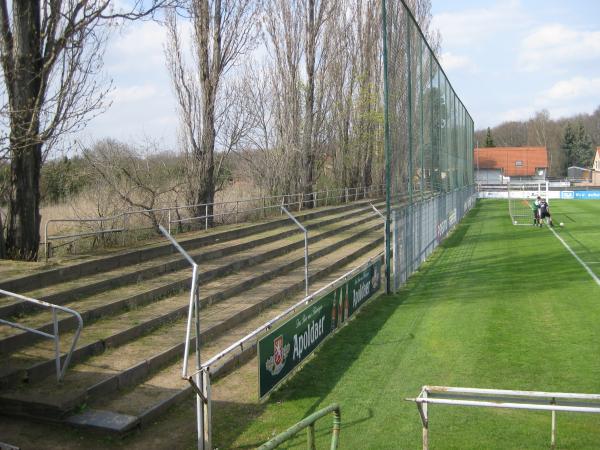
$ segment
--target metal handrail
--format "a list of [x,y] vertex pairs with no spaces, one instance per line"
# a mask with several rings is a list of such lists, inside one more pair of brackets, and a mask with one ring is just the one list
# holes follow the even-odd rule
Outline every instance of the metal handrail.
[[[159,225],[159,230],[184,257],[189,262],[192,267],[192,278],[185,336],[183,364],[182,369],[182,379],[188,380],[196,393],[196,414],[198,437],[198,450],[210,448],[210,444],[203,440],[205,433],[204,417],[207,416],[204,409],[205,405],[205,397],[201,390],[202,386],[200,374],[201,367],[200,350],[200,304],[198,278],[198,265],[195,261],[183,248],[171,234],[161,225]],[[190,341],[192,325],[192,317],[194,318],[195,338],[195,348],[196,372],[192,375],[188,375],[188,365]],[[208,428],[208,435],[210,435],[210,425]]]
[[297,309],[305,306],[320,298],[320,296],[332,291],[337,288],[340,283],[344,283],[356,273],[361,271],[375,260],[380,259],[383,255],[383,251],[374,256],[364,263],[340,276],[335,280],[302,299],[279,314],[237,341],[202,364],[202,370],[207,370],[218,361],[239,348],[243,349],[244,345],[263,332],[272,328],[274,324],[280,321],[284,318],[296,312]]
[[184,355],[182,371],[182,378],[187,379],[189,348],[191,332],[191,327],[192,317],[196,317],[196,353],[198,367],[200,362],[199,347],[199,322],[198,318],[200,305],[199,300],[199,291],[197,282],[198,274],[198,265],[194,260],[162,225],[159,225],[159,230],[184,257],[189,262],[192,267],[192,279],[187,319],[186,333]]
[[[556,444],[556,411],[587,413],[600,413],[600,394],[592,394],[531,391],[471,388],[438,386],[423,386],[421,391],[416,398],[408,398],[404,400],[416,403],[422,424],[423,450],[429,450],[429,424],[428,405],[432,404],[509,409],[544,411],[551,411],[552,415],[551,422],[551,447],[554,448]],[[580,400],[580,402],[573,402],[573,400]]]
[[[0,289],[0,295],[11,297],[43,307],[50,308],[52,311],[54,334],[48,333],[22,325],[2,319],[0,319],[0,323],[25,331],[31,332],[38,335],[54,340],[55,344],[55,354],[57,381],[62,381],[83,327],[83,320],[81,316],[78,312],[66,307],[27,297],[22,295]],[[60,342],[59,329],[56,311],[58,310],[68,313],[76,317],[78,324],[70,349],[61,368],[60,355]]]
[[331,443],[330,450],[336,450],[338,446],[341,424],[341,412],[339,404],[335,403],[316,412],[305,418],[285,431],[276,436],[258,448],[258,450],[271,450],[276,448],[284,442],[290,439],[303,429],[307,427],[308,450],[315,450],[315,430],[314,425],[316,421],[330,413],[333,413],[333,422]]
[[286,214],[299,228],[304,234],[304,248],[305,270],[305,296],[308,296],[309,290],[308,262],[308,230],[283,206],[281,206],[281,210],[286,213]]
[[[50,257],[50,242],[54,240],[73,238],[80,238],[101,235],[107,233],[130,231],[127,225],[127,218],[133,215],[147,215],[153,213],[167,213],[167,230],[170,234],[172,224],[182,223],[197,220],[204,220],[206,229],[208,226],[208,219],[233,215],[237,216],[242,212],[248,212],[278,209],[283,205],[288,207],[297,205],[300,210],[306,204],[312,202],[314,207],[318,206],[320,196],[325,193],[325,198],[321,200],[328,204],[330,199],[347,199],[352,198],[356,199],[360,196],[364,197],[375,192],[383,192],[382,185],[373,185],[368,187],[340,188],[317,191],[308,194],[300,193],[261,197],[223,202],[204,203],[200,204],[164,207],[160,208],[135,210],[123,212],[112,216],[106,217],[75,219],[50,219],[45,222],[44,229],[44,243],[46,260]],[[113,221],[123,219],[123,224],[119,227],[102,230],[56,235],[49,235],[49,225],[59,223],[101,223]],[[200,216],[181,219],[172,219],[172,212],[190,209],[199,209],[204,207],[206,213]],[[208,214],[208,207],[232,205],[236,204],[233,211],[216,214]],[[264,206],[252,208],[241,211],[238,205],[251,202],[262,202]],[[274,201],[275,205],[265,205],[269,200]],[[329,194],[339,193],[331,198]],[[299,200],[290,201],[296,198]]]

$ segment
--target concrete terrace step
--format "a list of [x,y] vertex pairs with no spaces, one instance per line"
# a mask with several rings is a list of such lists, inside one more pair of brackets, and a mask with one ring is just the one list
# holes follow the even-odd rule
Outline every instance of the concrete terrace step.
[[[144,305],[165,296],[189,287],[190,279],[189,267],[175,272],[169,272],[145,283],[122,287],[78,300],[63,303],[82,314],[86,324],[104,315],[116,314],[123,309]],[[234,254],[221,257],[212,262],[201,262],[200,282],[205,282],[213,278],[224,275],[248,265],[253,265],[303,246],[303,239],[297,234]],[[309,246],[331,235],[373,219],[373,215],[366,210],[357,210],[350,219],[345,216],[336,216],[325,223],[309,224],[320,232],[310,234]],[[41,339],[36,335],[3,326],[0,330],[0,353],[8,353]],[[18,319],[20,324],[48,332],[52,331],[51,315],[47,310]],[[75,320],[71,316],[60,320],[60,326],[62,331],[74,328]],[[191,254],[198,261],[198,255]]]
[[[117,346],[171,320],[174,320],[186,314],[189,292],[178,295],[173,295],[162,299],[143,307],[135,307],[115,317],[102,319],[92,324],[87,324],[77,349],[73,356],[73,362],[79,361],[93,354],[101,353],[104,348]],[[201,285],[200,293],[203,305],[209,304],[224,300],[231,296],[289,271],[304,264],[303,249],[298,249],[279,257],[268,260],[260,264],[246,267],[239,271]],[[53,342],[45,340],[21,351],[15,351],[7,357],[0,373],[0,384],[9,385],[22,380],[34,381],[53,372]],[[335,234],[331,237],[319,241],[309,246],[309,259],[313,260],[352,242],[356,238],[381,228],[381,224],[372,218],[363,224],[355,223],[351,231],[345,226],[334,228]],[[61,341],[61,348],[67,348],[72,338],[71,333],[63,333]]]
[[[181,369],[182,359],[178,358],[175,362],[163,368],[132,388],[99,398],[88,403],[86,410],[66,417],[65,421],[70,424],[111,432],[124,433],[136,427],[149,424],[170,407],[192,395],[192,390],[188,383],[181,379]],[[303,298],[303,293],[288,296],[280,302],[213,340],[202,344],[201,355],[203,360],[207,360],[288,308]],[[233,369],[256,355],[256,340],[247,344],[244,349],[226,358],[216,367],[211,368],[211,378],[214,380],[226,375]],[[381,252],[381,248],[377,247],[364,253],[352,262],[336,268],[311,285],[311,291],[315,291],[333,281],[359,264],[373,258]]]
[[[19,293],[52,303],[64,305],[75,299],[104,292],[115,287],[139,282],[168,272],[188,268],[188,264],[180,254],[171,252],[126,266],[122,264],[113,269],[101,271],[65,281],[54,281],[53,285],[40,288],[32,284],[33,289],[22,289]],[[250,249],[257,246],[298,234],[298,230],[288,219],[271,222],[280,224],[279,228],[270,228],[259,233],[250,234],[246,231],[237,231],[244,236],[238,237],[228,232],[217,233],[209,240],[201,238],[182,240],[184,247],[190,252],[198,263],[223,256],[224,252],[230,254]],[[363,204],[353,204],[351,208],[347,206],[334,208],[316,213],[304,213],[306,226],[309,230],[314,229],[349,218],[360,212],[364,214],[368,213],[370,206]],[[0,318],[34,311],[36,306],[20,301],[0,298]],[[219,238],[219,234],[227,234],[226,238]],[[200,247],[201,251],[193,251]],[[123,257],[129,259],[128,254]]]
[[[114,349],[109,349],[98,356],[90,358],[84,363],[77,364],[68,373],[63,383],[57,385],[50,377],[38,383],[4,392],[1,399],[3,412],[48,417],[59,417],[87,401],[130,386],[135,386],[145,377],[159,370],[161,366],[181,355],[183,343],[182,338],[185,327],[185,317],[158,328],[153,332]],[[257,286],[224,302],[208,305],[202,315],[204,319],[202,342],[208,341],[243,323],[270,306],[303,287],[303,270],[299,268],[276,278],[271,283]],[[372,230],[361,238],[352,233],[345,239],[349,243],[342,248],[314,260],[316,272],[312,276],[316,279],[326,275],[336,268],[353,260],[360,255],[382,244],[381,232]],[[380,229],[381,224],[374,228]]]
[[[43,271],[22,277],[0,281],[0,289],[21,293],[28,290],[44,288],[56,284],[130,265],[146,261],[150,259],[171,254],[176,252],[170,244],[161,239],[157,242],[151,242],[134,250],[118,251],[107,255],[97,256],[85,261]],[[248,236],[288,225],[288,220],[285,216],[277,219],[250,224],[240,224],[226,230],[221,229],[205,231],[183,233],[176,236],[186,250],[203,246],[211,243],[224,241]],[[342,212],[366,206],[372,201],[381,201],[381,199],[368,199],[331,207],[322,207],[295,213],[296,217],[301,221],[307,221],[338,212]]]

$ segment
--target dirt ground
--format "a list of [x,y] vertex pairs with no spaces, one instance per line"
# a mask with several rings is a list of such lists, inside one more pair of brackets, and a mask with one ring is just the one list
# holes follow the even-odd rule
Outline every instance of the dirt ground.
[[[151,449],[196,449],[196,433],[195,400],[191,398],[176,405],[152,424],[123,436],[113,436],[53,423],[37,423],[12,417],[0,416],[0,443],[6,443],[18,447],[23,450],[42,449],[97,450],[110,448],[115,449],[125,448],[134,450]],[[229,449],[236,436],[235,430],[243,429],[261,410],[261,406],[257,399],[256,357],[236,371],[225,378],[216,382],[213,387],[213,429],[221,430],[213,444],[215,449]]]

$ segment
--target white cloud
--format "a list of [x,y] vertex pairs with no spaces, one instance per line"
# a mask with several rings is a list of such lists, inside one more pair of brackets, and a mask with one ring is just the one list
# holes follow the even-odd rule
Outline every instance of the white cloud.
[[116,103],[127,103],[144,101],[155,97],[158,92],[158,87],[151,83],[147,83],[142,85],[136,85],[125,87],[118,87],[111,92],[110,95],[111,99]]
[[[175,131],[177,127],[177,118],[169,75],[165,63],[164,47],[167,39],[166,28],[157,23],[152,21],[131,23],[113,34],[108,43],[106,54],[106,74],[113,79],[114,90],[110,94],[112,105],[108,111],[91,122],[87,133],[93,137],[110,136],[125,140],[136,140],[142,136],[149,135],[163,140],[169,145],[175,144]],[[188,47],[191,40],[189,23],[182,22],[180,35],[184,46]]]
[[433,27],[438,29],[442,36],[442,46],[452,48],[468,46],[491,39],[497,38],[496,34],[502,34],[509,30],[520,27],[527,19],[518,0],[510,0],[506,1],[499,1],[490,7],[469,9],[453,12],[444,12],[435,15],[433,19]]
[[556,119],[562,117],[570,116],[582,113],[591,113],[600,103],[600,78],[586,78],[577,76],[570,79],[558,81],[548,88],[541,91],[529,98],[522,101],[529,106],[520,106],[506,110],[498,114],[492,122],[496,124],[501,122],[517,120],[526,120],[533,116],[535,112],[544,109],[548,110],[552,118]]
[[583,77],[578,76],[570,79],[557,82],[551,88],[544,92],[543,96],[551,101],[568,101],[590,97],[595,98],[596,102],[600,102],[600,78],[592,78],[588,79]]
[[140,22],[129,25],[123,32],[113,35],[109,43],[109,47],[107,52],[108,62],[108,71],[113,71],[126,72],[130,70],[147,70],[153,67],[164,70],[164,53],[163,49],[166,41],[166,32],[165,28],[155,22]]
[[499,114],[494,122],[496,124],[509,121],[518,121],[525,120],[532,116],[535,112],[535,108],[527,106],[523,107],[519,107],[510,109]]
[[440,62],[445,71],[464,70],[474,72],[478,69],[475,64],[468,56],[462,55],[458,55],[451,52],[444,52],[440,57]]
[[559,70],[564,69],[566,65],[584,62],[600,62],[600,31],[581,31],[559,24],[551,24],[540,27],[525,37],[521,43],[518,60],[521,68],[527,71],[532,71],[550,68]]

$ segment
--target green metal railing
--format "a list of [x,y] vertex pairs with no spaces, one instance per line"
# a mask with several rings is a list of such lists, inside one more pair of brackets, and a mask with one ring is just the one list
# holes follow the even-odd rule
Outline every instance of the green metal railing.
[[327,407],[316,412],[305,418],[284,432],[281,433],[261,446],[258,450],[268,450],[275,449],[284,442],[290,439],[303,429],[307,427],[307,448],[310,450],[315,450],[315,432],[314,425],[316,421],[332,412],[333,414],[333,424],[330,450],[334,450],[338,448],[338,444],[341,424],[341,414],[339,405],[335,403]]

